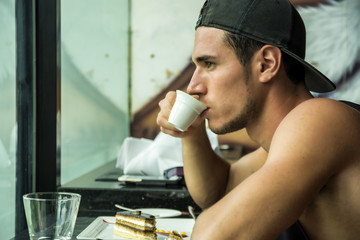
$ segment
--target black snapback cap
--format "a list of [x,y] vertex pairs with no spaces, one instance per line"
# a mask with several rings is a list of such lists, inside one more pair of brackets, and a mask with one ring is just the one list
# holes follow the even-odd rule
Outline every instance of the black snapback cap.
[[300,15],[291,3],[287,0],[206,0],[202,8],[196,25],[196,29],[200,26],[206,26],[220,29],[256,40],[260,42],[278,47],[282,51],[298,61],[305,67],[305,81],[306,85],[310,91],[321,93],[333,91],[337,86],[313,66],[304,60],[305,56],[306,34],[305,26]]

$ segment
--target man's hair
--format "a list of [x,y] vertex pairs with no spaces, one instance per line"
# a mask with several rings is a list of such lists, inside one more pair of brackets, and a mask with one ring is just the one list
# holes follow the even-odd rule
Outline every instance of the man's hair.
[[[241,35],[235,34],[225,31],[224,38],[224,43],[228,46],[233,49],[239,60],[241,64],[245,66],[248,64],[255,52],[265,45],[264,43],[245,37]],[[282,61],[284,65],[285,70],[288,76],[293,82],[293,83],[297,84],[304,81],[305,75],[305,71],[304,66],[293,58],[282,51]]]

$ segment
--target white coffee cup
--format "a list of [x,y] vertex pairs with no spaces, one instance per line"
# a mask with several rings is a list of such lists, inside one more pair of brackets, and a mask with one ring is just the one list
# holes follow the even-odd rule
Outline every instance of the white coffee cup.
[[175,103],[171,111],[168,121],[169,123],[179,130],[183,132],[187,129],[206,108],[202,103],[190,95],[180,90],[176,90],[176,98]]

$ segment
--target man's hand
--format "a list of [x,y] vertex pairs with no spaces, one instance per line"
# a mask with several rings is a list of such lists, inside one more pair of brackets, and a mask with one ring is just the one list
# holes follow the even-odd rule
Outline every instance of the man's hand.
[[[176,93],[175,91],[171,91],[169,92],[168,92],[165,98],[159,102],[160,111],[159,112],[157,118],[157,123],[160,127],[160,130],[164,133],[175,137],[179,137],[182,138],[191,135],[194,131],[204,120],[200,115],[191,126],[184,132],[182,132],[178,130],[169,123],[168,120],[171,110],[175,102],[176,97]],[[194,96],[194,98],[198,98],[198,96]]]

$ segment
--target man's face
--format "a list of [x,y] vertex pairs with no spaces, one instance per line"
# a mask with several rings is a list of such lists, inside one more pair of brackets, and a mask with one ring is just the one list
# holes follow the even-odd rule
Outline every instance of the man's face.
[[252,84],[250,68],[241,65],[236,55],[232,49],[225,45],[223,39],[224,35],[224,31],[215,28],[207,27],[199,27],[196,32],[194,47],[192,58],[196,66],[196,69],[187,90],[189,94],[195,95],[199,95],[201,101],[209,108],[203,113],[208,120],[209,126],[212,131],[219,134],[231,132],[246,127],[248,121],[254,113],[255,106],[252,95]]

